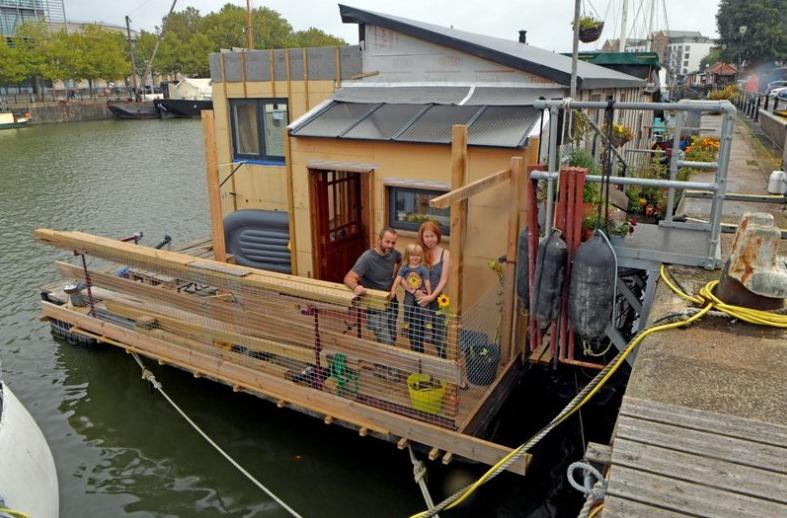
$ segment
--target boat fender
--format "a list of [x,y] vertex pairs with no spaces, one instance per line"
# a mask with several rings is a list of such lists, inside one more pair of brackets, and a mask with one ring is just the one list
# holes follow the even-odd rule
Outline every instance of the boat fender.
[[568,308],[568,318],[575,332],[586,339],[602,336],[611,318],[615,293],[616,271],[616,263],[614,254],[601,232],[597,229],[591,238],[580,246],[574,258],[570,278]]
[[526,228],[519,233],[517,248],[516,265],[516,287],[522,309],[529,309],[529,264],[528,241],[529,233]]
[[559,313],[568,252],[566,244],[562,238],[560,229],[554,229],[550,235],[541,244],[538,251],[533,289],[531,293],[531,314],[538,322],[541,329],[546,329],[550,322],[554,321]]

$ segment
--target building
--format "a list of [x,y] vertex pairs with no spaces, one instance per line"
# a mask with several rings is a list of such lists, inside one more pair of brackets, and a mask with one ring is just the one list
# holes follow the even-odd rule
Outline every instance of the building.
[[[657,52],[660,61],[672,77],[685,76],[692,72],[698,72],[701,60],[707,56],[714,45],[713,40],[704,36],[699,31],[686,31],[668,30],[654,32],[649,39],[626,39],[625,52]],[[618,48],[619,39],[612,39],[605,42],[602,47],[602,52],[615,52]]]
[[9,38],[14,36],[18,27],[25,22],[37,21],[43,21],[49,23],[57,23],[64,24],[66,20],[65,15],[64,0],[0,0],[0,35]]

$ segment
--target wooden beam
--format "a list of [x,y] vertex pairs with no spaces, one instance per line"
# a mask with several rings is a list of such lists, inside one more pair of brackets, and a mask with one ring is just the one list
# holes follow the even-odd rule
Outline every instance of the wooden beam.
[[510,163],[510,199],[508,208],[509,214],[506,256],[507,260],[504,270],[503,301],[501,323],[501,358],[504,364],[517,352],[515,346],[515,336],[513,329],[516,300],[516,278],[517,250],[519,231],[519,209],[521,201],[524,196],[524,162],[522,157],[512,157]]
[[448,452],[443,455],[442,460],[442,464],[447,465],[453,460],[453,454],[449,452]]
[[483,178],[470,183],[460,188],[453,190],[442,195],[431,199],[429,203],[431,207],[443,209],[449,207],[453,204],[466,200],[475,195],[493,186],[510,179],[511,175],[511,169],[509,168],[497,172]]
[[132,244],[79,232],[65,232],[46,229],[37,229],[34,233],[35,238],[44,243],[69,250],[76,250],[123,264],[131,263],[146,268],[176,272],[182,279],[207,283],[215,283],[215,287],[221,287],[229,283],[247,288],[255,288],[277,294],[286,294],[305,299],[304,302],[313,301],[339,305],[349,307],[359,304],[373,309],[385,309],[390,295],[387,291],[370,290],[364,297],[357,297],[342,284],[333,283],[224,263],[203,259],[196,259],[189,255]]
[[400,450],[406,449],[409,444],[410,443],[408,439],[404,437],[401,437],[397,443],[397,448]]
[[[306,387],[299,386],[290,382],[256,370],[250,366],[228,361],[216,362],[215,358],[204,352],[165,342],[120,326],[85,315],[71,309],[42,301],[43,316],[71,323],[89,331],[121,342],[127,349],[155,359],[160,359],[188,371],[199,372],[220,382],[230,385],[236,384],[247,391],[275,401],[286,400],[293,406],[307,413],[316,413],[321,417],[327,414],[343,422],[368,429],[384,436],[396,435],[435,448],[492,466],[513,449],[387,411]],[[509,467],[509,471],[524,475],[528,461],[523,457]]]
[[369,429],[365,427],[361,427],[360,429],[359,427],[358,433],[360,437],[365,437],[368,435],[369,431]]
[[290,252],[291,266],[291,273],[297,276],[300,272],[298,267],[297,256],[296,224],[295,217],[294,188],[291,148],[291,140],[289,131],[285,130],[284,137],[285,164],[286,176],[286,190],[288,213],[288,220],[289,242],[288,247]]
[[[450,270],[448,292],[452,300],[452,306],[457,315],[461,315],[462,310],[463,264],[467,211],[467,200],[462,200],[451,205],[450,222]],[[467,126],[455,124],[452,128],[451,166],[451,184],[452,190],[457,190],[466,184],[468,165],[467,154]]]
[[220,191],[215,138],[214,133],[214,110],[202,110],[201,114],[205,154],[206,175],[212,240],[215,260],[226,263],[226,252]]
[[429,461],[433,461],[439,457],[441,452],[438,448],[434,447],[429,451],[428,455]]

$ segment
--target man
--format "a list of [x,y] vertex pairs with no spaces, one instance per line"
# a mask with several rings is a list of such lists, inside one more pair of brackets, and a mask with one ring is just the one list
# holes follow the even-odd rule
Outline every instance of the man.
[[[395,250],[395,246],[398,236],[395,230],[388,228],[384,228],[380,231],[375,247],[364,252],[345,276],[344,281],[345,285],[357,295],[362,296],[370,289],[385,291],[390,291],[392,285],[402,259],[402,254]],[[386,311],[367,310],[367,326],[374,334],[378,341],[386,344],[393,345],[396,339],[396,323],[398,315],[398,301],[394,298]]]

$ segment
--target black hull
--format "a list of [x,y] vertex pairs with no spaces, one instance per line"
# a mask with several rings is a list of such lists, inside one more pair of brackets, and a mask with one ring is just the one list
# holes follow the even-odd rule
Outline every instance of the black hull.
[[200,117],[200,110],[212,110],[212,100],[197,100],[175,99],[159,99],[154,101],[162,117],[176,117],[183,118]]
[[108,102],[107,107],[117,118],[124,119],[147,119],[160,118],[160,114],[153,102],[147,101],[145,102]]

